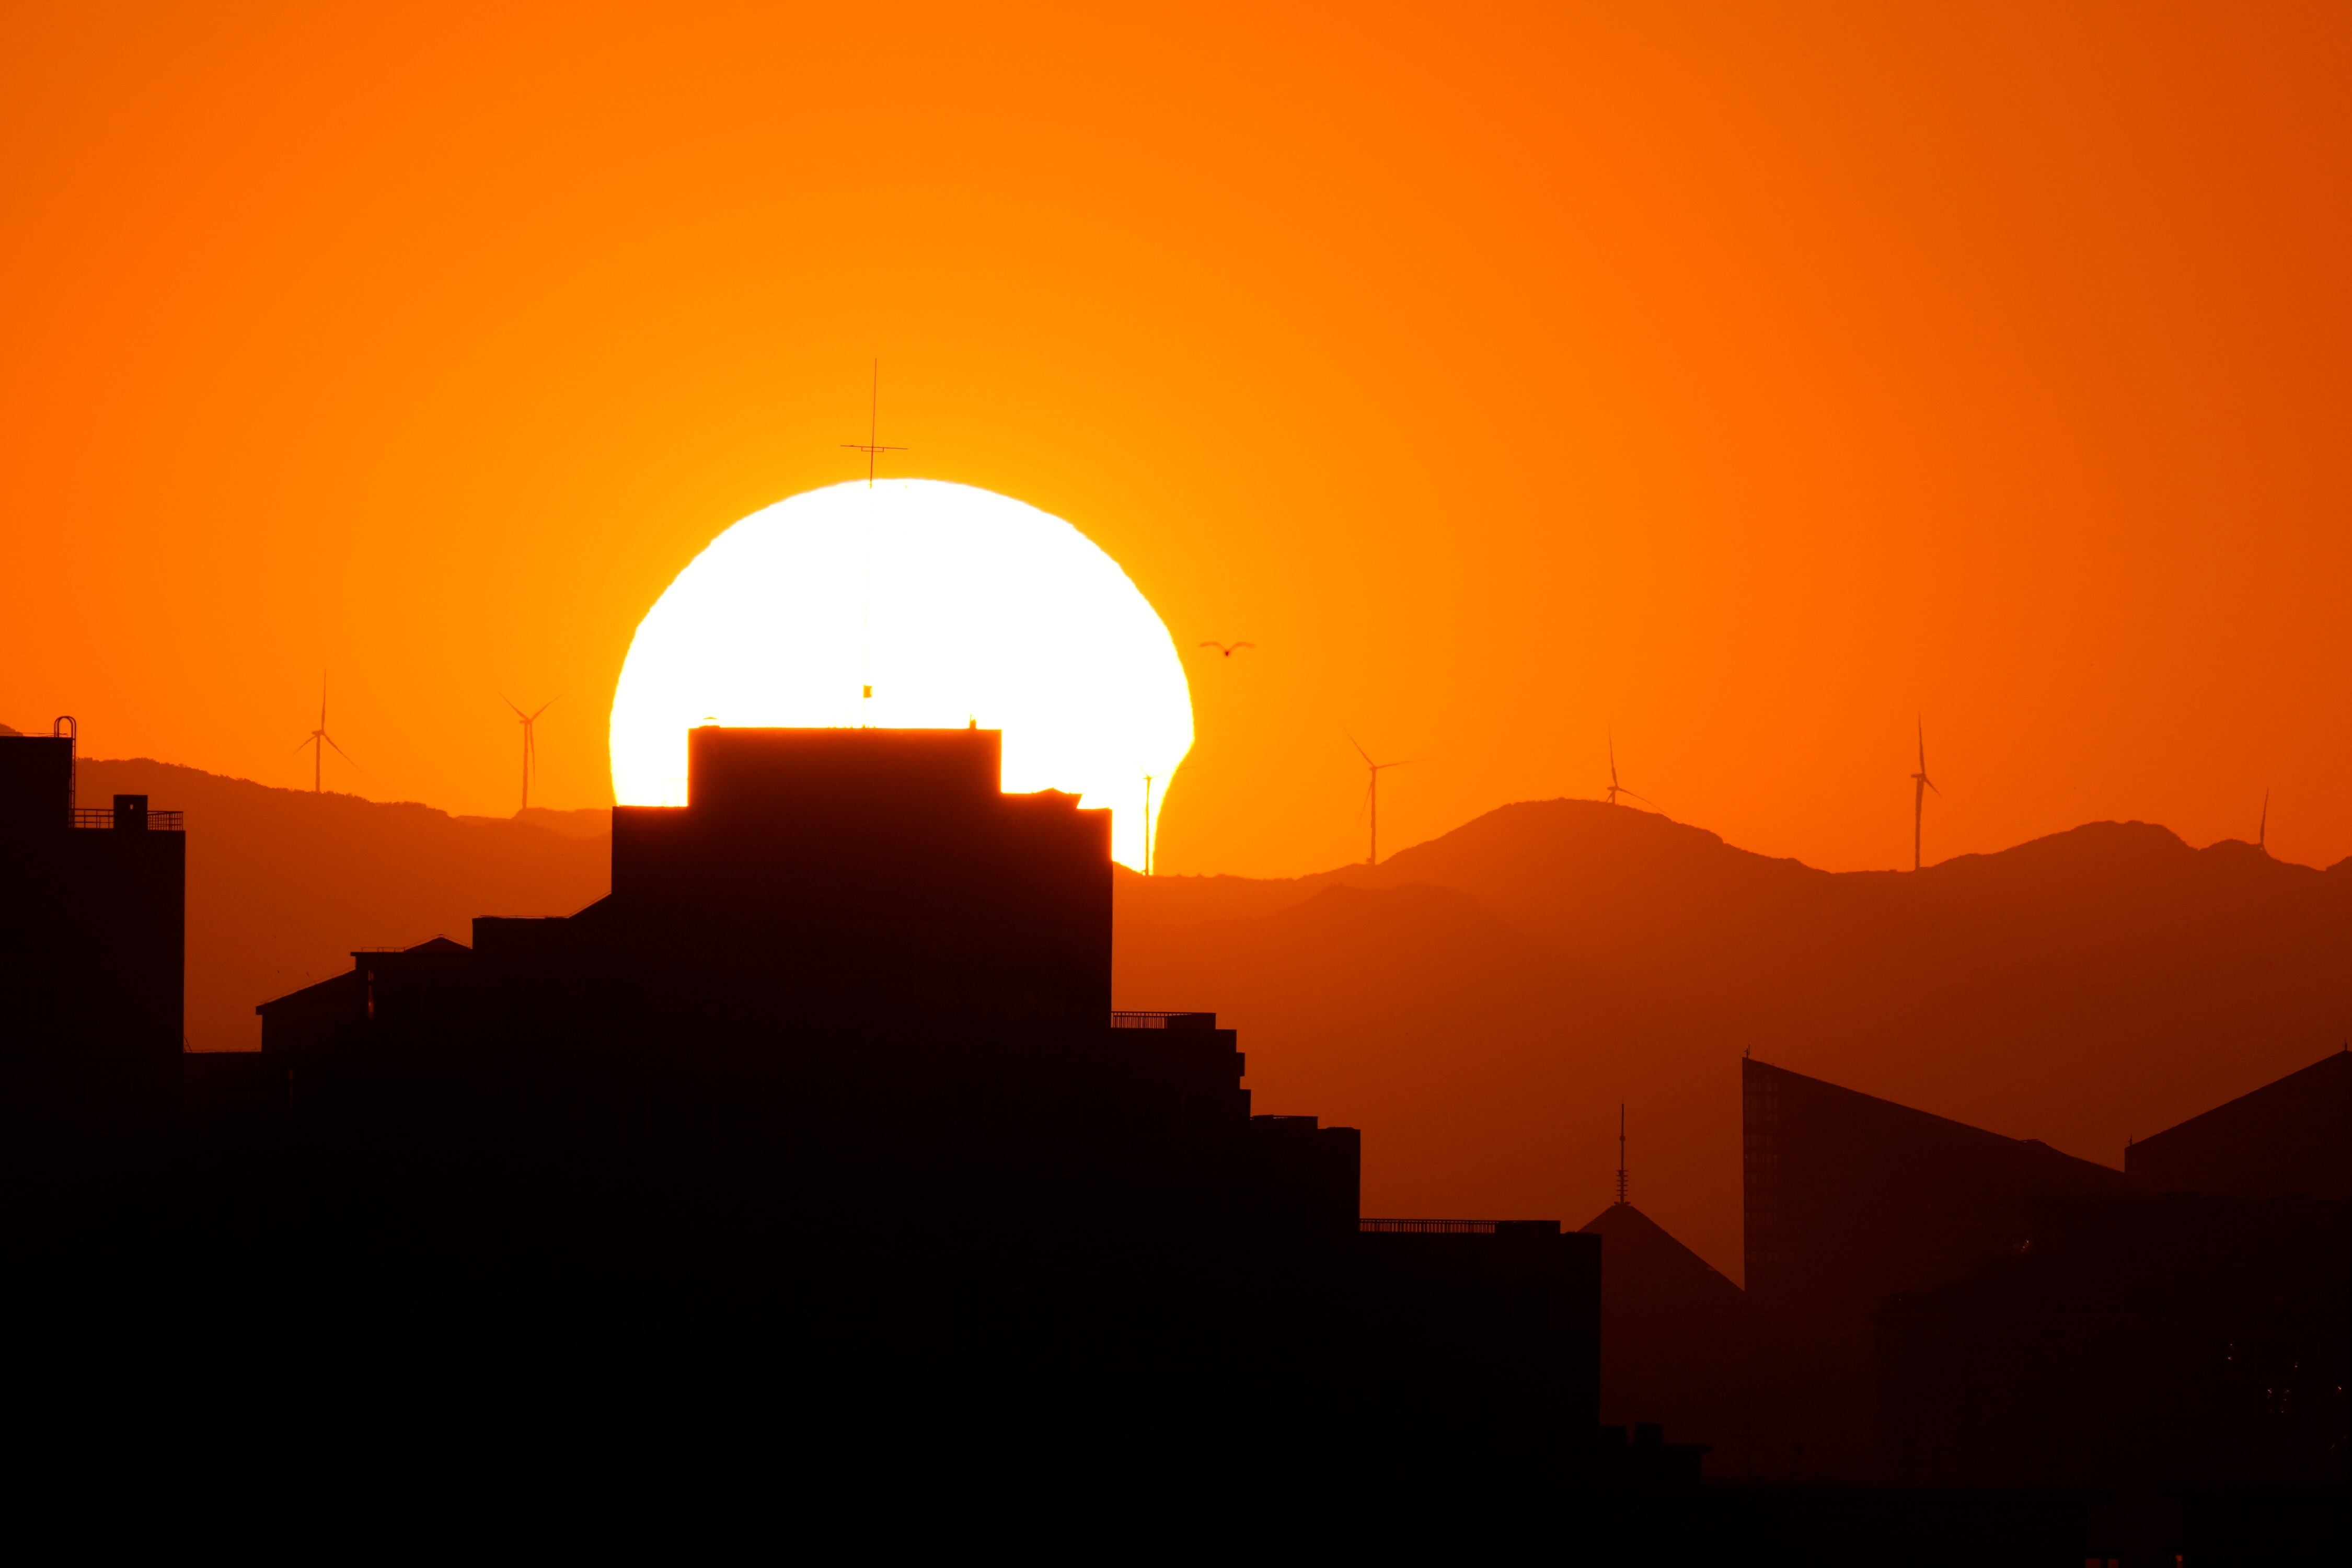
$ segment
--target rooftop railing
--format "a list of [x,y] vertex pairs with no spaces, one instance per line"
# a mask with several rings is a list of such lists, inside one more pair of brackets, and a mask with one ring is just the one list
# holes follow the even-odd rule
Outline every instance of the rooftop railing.
[[1141,1029],[1213,1030],[1215,1026],[1215,1014],[1212,1012],[1180,1012],[1115,1010],[1109,1016],[1109,1026],[1113,1028]]
[[71,827],[79,829],[112,829],[120,826],[127,830],[184,832],[183,813],[179,810],[150,810],[138,814],[122,814],[119,820],[117,812],[110,807],[76,807],[71,810]]
[[1488,1235],[1505,1234],[1516,1236],[1561,1234],[1562,1227],[1557,1220],[1486,1220],[1473,1219],[1360,1217],[1359,1233]]

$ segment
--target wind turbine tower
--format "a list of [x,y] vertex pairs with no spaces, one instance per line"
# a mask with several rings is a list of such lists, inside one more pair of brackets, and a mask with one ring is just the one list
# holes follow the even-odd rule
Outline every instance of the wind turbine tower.
[[2270,792],[2266,789],[2258,826],[2257,847],[2266,849],[2267,805]]
[[1647,798],[1619,784],[1613,750],[1613,731],[1609,735],[1609,752],[1610,783],[1605,793],[1606,803],[1612,805],[1617,805],[1617,798],[1621,794],[1654,805]]
[[306,740],[296,747],[292,754],[299,755],[299,751],[307,747],[314,751],[314,794],[322,793],[322,760],[324,748],[331,747],[346,761],[357,764],[331,738],[326,730],[327,702],[326,680],[322,675],[320,712],[318,726]]
[[1370,816],[1370,837],[1366,865],[1377,866],[1377,785],[1381,773],[1394,766],[1408,765],[1413,759],[1385,763],[1376,763],[1349,732],[1349,738],[1367,765],[1369,777],[1367,800]]
[[528,714],[501,692],[501,698],[515,713],[522,730],[522,760],[521,810],[528,810],[530,782],[536,769],[535,735],[535,721],[557,699],[551,698],[538,710]]
[[1940,790],[1933,784],[1927,772],[1924,754],[1924,717],[1918,719],[1918,769],[1912,776],[1915,783],[1915,872],[1921,868],[1922,829],[1924,815],[1924,799],[1926,793],[1932,790],[1940,796]]

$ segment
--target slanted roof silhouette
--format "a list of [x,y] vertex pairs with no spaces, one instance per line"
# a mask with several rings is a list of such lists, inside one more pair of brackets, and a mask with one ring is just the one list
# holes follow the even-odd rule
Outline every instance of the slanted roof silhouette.
[[2032,1203],[2041,1198],[2120,1194],[2129,1189],[2125,1173],[2063,1153],[2036,1140],[2013,1139],[1751,1059],[1742,1062],[1744,1194],[1748,1290],[1759,1306],[1790,1317],[1865,1320],[1882,1299],[1898,1291],[1928,1289],[1963,1276],[1989,1258],[2021,1246],[2032,1233]]
[[2352,1051],[2341,1051],[2128,1147],[2125,1169],[2153,1190],[2265,1198],[2300,1193],[2339,1201],[2352,1201]]
[[1756,1342],[1752,1309],[1739,1288],[1629,1202],[1607,1207],[1581,1229],[1602,1239],[1601,1420],[1606,1426],[1661,1423],[1673,1441],[1711,1446],[1710,1471],[1727,1475],[1741,1473],[1738,1447],[1749,1423]]

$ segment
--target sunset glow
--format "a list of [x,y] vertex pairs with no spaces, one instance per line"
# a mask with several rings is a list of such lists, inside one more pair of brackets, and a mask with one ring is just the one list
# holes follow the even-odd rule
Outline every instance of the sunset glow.
[[1014,500],[972,487],[919,479],[845,483],[793,497],[733,524],[677,575],[638,626],[620,678],[609,728],[614,798],[625,805],[684,805],[686,731],[711,718],[730,726],[960,727],[971,722],[1003,731],[1005,790],[1062,789],[1114,812],[1114,858],[1138,868],[1144,863],[1143,799],[1147,775],[1158,798],[1193,742],[1188,681],[1166,626],[1118,563],[1068,523]]

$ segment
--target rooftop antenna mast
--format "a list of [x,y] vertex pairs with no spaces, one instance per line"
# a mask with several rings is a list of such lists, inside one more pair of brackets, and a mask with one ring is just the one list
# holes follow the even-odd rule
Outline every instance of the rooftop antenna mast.
[[856,450],[867,455],[869,463],[868,484],[870,490],[876,479],[876,464],[879,455],[892,451],[905,451],[908,447],[878,444],[878,357],[873,363],[872,383],[869,413],[869,438],[867,443],[843,443],[844,449]]
[[499,694],[515,713],[522,728],[522,780],[520,810],[528,810],[530,782],[536,768],[535,736],[535,721],[557,699],[551,698],[538,710],[527,714],[504,693]]
[[1612,805],[1617,805],[1617,798],[1621,794],[1654,805],[1648,798],[1622,786],[1618,781],[1618,774],[1613,752],[1613,731],[1608,734],[1610,781],[1606,793],[1606,803]]
[[1915,784],[1915,872],[1921,868],[1921,851],[1925,794],[1932,790],[1940,796],[1940,790],[1933,784],[1927,772],[1924,755],[1924,722],[1921,717],[1918,722],[1918,771],[1912,775]]
[[1386,763],[1376,763],[1349,731],[1343,731],[1367,764],[1369,774],[1367,801],[1370,816],[1370,837],[1366,865],[1377,866],[1377,785],[1381,773],[1395,766],[1407,765],[1417,758]]
[[1616,1203],[1622,1206],[1628,1202],[1628,1190],[1626,1163],[1625,1105],[1621,1101],[1620,1131],[1619,1137],[1620,1150],[1620,1158],[1616,1174]]
[[[870,678],[870,638],[871,521],[870,512],[866,523],[861,577],[861,722],[867,719],[874,689]],[[878,443],[878,356],[873,363],[869,413],[869,438],[867,443],[843,443],[843,448],[863,452],[868,458],[868,491],[874,488],[877,458],[883,453],[908,448]]]
[[327,702],[326,677],[322,674],[320,711],[318,726],[306,740],[294,749],[293,755],[307,747],[314,751],[314,794],[322,793],[322,765],[323,749],[331,747],[354,766],[359,766],[332,739],[326,730]]

